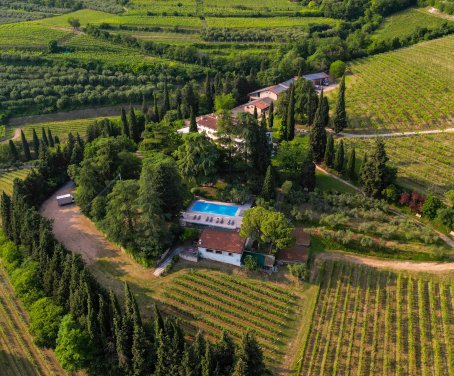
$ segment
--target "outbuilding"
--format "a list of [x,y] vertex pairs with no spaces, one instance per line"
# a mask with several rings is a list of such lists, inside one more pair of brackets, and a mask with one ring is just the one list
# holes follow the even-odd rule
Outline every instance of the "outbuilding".
[[227,231],[215,229],[204,229],[201,234],[198,243],[199,257],[238,266],[241,266],[241,260],[245,245],[245,239],[241,238],[238,231]]

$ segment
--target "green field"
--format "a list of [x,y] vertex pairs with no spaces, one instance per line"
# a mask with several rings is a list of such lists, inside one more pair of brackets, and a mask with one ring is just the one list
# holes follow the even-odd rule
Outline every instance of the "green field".
[[353,374],[358,375],[452,375],[454,371],[454,323],[452,319],[454,315],[454,283],[419,279],[363,267],[333,263],[325,263],[325,270],[319,277],[321,287],[314,309],[309,335],[300,350],[299,360],[296,365],[297,374],[308,376]]
[[179,275],[166,285],[165,289],[162,293],[164,304],[176,310],[193,334],[200,329],[210,338],[217,338],[222,330],[226,330],[238,341],[241,337],[242,333],[248,330],[254,331],[267,359],[268,364],[280,364],[284,357],[290,341],[294,335],[302,307],[302,302],[298,294],[288,287],[262,282],[252,279],[211,271],[193,271]]
[[347,87],[346,98],[350,127],[371,130],[384,129],[392,131],[399,130],[451,127],[454,123],[454,35],[426,42],[393,52],[385,53],[355,61],[350,64],[351,75],[347,79]]
[[11,196],[13,188],[13,183],[15,179],[19,179],[21,180],[26,178],[26,177],[30,172],[30,170],[24,169],[19,169],[21,170],[17,170],[5,172],[0,172],[0,193],[4,192]]
[[40,49],[47,48],[48,42],[51,40],[58,40],[64,38],[68,33],[68,31],[49,28],[32,22],[25,22],[21,23],[16,23],[0,25],[0,48],[5,49],[14,49],[18,48],[29,49]]
[[66,374],[61,368],[53,353],[49,350],[41,349],[33,343],[33,339],[28,330],[28,316],[21,304],[15,296],[14,292],[6,276],[6,272],[0,264],[0,364],[2,368],[1,374],[7,376],[65,375]]
[[[85,136],[88,126],[94,123],[98,119],[94,118],[95,119],[81,119],[64,121],[50,122],[46,122],[35,124],[27,125],[21,128],[29,142],[31,142],[33,134],[33,128],[37,133],[38,137],[41,137],[41,129],[44,128],[45,130],[50,129],[52,132],[53,136],[58,136],[61,140],[65,140],[71,131],[75,136],[78,132],[81,136]],[[8,128],[7,137],[11,137],[14,132],[14,128]]]
[[373,34],[372,38],[376,40],[391,40],[396,37],[401,39],[413,34],[417,29],[425,27],[429,29],[438,28],[448,21],[419,9],[412,8],[392,15],[386,18],[378,30]]
[[[432,191],[441,195],[445,192],[454,188],[454,132],[440,134],[422,135],[407,137],[385,138],[386,150],[390,159],[390,163],[398,167],[398,183],[404,187],[422,192]],[[355,146],[360,160],[365,151],[369,151],[374,140],[356,139],[348,139],[344,141]]]

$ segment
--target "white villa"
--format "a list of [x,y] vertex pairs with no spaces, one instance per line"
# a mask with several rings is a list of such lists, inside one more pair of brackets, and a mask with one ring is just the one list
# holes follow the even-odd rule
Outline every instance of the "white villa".
[[198,249],[199,257],[225,263],[231,264],[237,266],[241,266],[241,260],[245,245],[246,240],[242,239],[237,231],[226,231],[214,229],[204,229],[202,232],[198,242]]

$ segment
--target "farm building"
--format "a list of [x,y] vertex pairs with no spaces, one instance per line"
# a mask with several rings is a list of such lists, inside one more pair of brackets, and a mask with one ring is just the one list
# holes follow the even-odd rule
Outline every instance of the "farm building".
[[312,81],[313,85],[318,86],[325,86],[329,85],[329,79],[330,79],[329,75],[323,72],[318,72],[320,73],[315,73],[301,76],[307,80]]
[[249,94],[250,101],[254,101],[259,99],[268,98],[274,101],[278,99],[279,95],[288,90],[291,85],[299,78],[295,77],[281,83],[260,89],[250,93]]
[[293,235],[295,242],[294,246],[279,251],[277,257],[278,263],[282,264],[303,263],[307,261],[309,252],[310,242],[310,235],[305,232],[302,227],[299,227],[294,229]]
[[253,115],[256,108],[258,117],[262,117],[263,115],[267,116],[270,106],[273,101],[271,98],[266,97],[251,101],[245,104],[238,106],[231,111],[235,117],[239,113],[249,113]]
[[204,229],[201,234],[198,243],[198,248],[199,256],[203,258],[234,265],[241,266],[241,260],[245,245],[245,240],[240,237],[239,232],[235,231],[227,231],[215,229]]

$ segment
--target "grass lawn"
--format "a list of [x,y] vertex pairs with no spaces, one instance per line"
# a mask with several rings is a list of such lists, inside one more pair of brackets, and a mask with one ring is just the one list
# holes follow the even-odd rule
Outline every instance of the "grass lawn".
[[327,175],[320,171],[316,170],[316,187],[322,191],[335,191],[341,193],[348,193],[353,194],[357,192],[352,188],[336,179],[331,176]]

